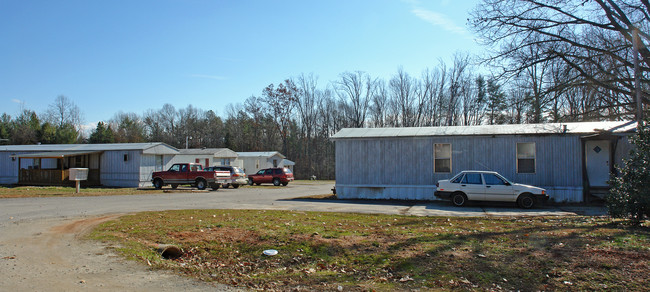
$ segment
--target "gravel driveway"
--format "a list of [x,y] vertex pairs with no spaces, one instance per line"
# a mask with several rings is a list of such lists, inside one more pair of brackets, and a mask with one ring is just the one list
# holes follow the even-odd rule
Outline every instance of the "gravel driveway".
[[331,183],[295,183],[285,187],[248,187],[237,189],[223,189],[213,192],[170,193],[149,195],[45,198],[0,199],[0,274],[0,291],[79,291],[83,290],[100,291],[229,291],[230,287],[200,282],[167,272],[152,271],[147,266],[124,261],[100,243],[77,240],[79,236],[97,224],[133,212],[157,210],[186,209],[267,209],[399,214],[427,216],[494,216],[603,214],[602,208],[565,208],[548,207],[526,211],[509,207],[476,205],[463,208],[452,207],[448,202],[430,202],[424,203],[372,201],[334,201],[292,200],[297,197],[330,193]]

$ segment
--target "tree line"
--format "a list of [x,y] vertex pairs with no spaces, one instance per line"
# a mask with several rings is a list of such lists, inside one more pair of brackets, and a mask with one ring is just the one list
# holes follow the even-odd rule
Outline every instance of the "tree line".
[[[240,103],[228,105],[222,117],[213,111],[190,106],[178,109],[169,104],[140,113],[118,112],[108,121],[99,122],[87,138],[80,135],[80,110],[65,96],[59,96],[42,117],[26,109],[14,119],[5,113],[0,120],[0,138],[8,139],[10,144],[59,143],[99,143],[164,142],[178,148],[216,148],[225,147],[237,151],[279,151],[296,162],[295,171],[298,177],[334,178],[334,145],[328,138],[342,128],[377,127],[408,127],[535,123],[633,119],[638,115],[637,110],[650,103],[648,93],[650,66],[650,54],[646,46],[650,11],[646,2],[616,1],[551,1],[547,3],[525,0],[484,0],[472,13],[470,24],[491,52],[483,57],[456,53],[449,65],[442,61],[414,76],[400,68],[389,77],[381,78],[362,71],[343,72],[336,79],[320,83],[314,74],[301,74],[263,88],[258,96],[250,96]],[[641,59],[637,66],[633,64],[635,54]]]

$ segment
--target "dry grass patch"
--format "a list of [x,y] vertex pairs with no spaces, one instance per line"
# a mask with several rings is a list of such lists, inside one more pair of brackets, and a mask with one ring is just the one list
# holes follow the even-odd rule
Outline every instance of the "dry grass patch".
[[[631,226],[605,218],[580,217],[472,218],[451,218],[304,212],[241,210],[185,210],[187,211],[148,212],[120,218],[103,224],[92,234],[92,238],[116,242],[125,255],[147,262],[158,268],[177,270],[200,279],[255,289],[290,290],[294,289],[321,290],[337,290],[339,286],[347,290],[469,289],[475,290],[642,290],[649,286],[647,275],[650,270],[650,229],[646,226]],[[163,260],[155,251],[155,244],[175,244],[185,251],[184,257],[174,260]],[[261,254],[267,249],[276,249],[280,253],[274,257]]]
[[122,188],[81,188],[80,193],[75,193],[77,188],[73,187],[38,186],[19,186],[17,187],[0,187],[0,198],[12,198],[35,197],[61,197],[84,196],[95,196],[118,195],[128,195],[153,194],[164,193],[160,190],[150,189]]

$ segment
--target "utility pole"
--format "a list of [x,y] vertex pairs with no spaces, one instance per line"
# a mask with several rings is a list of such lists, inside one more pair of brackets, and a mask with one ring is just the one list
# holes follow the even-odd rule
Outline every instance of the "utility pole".
[[638,28],[633,29],[633,43],[634,65],[634,73],[635,85],[636,101],[637,112],[636,114],[637,124],[638,128],[642,126],[643,118],[643,106],[641,98],[640,74],[639,57],[639,52],[640,40],[638,32]]

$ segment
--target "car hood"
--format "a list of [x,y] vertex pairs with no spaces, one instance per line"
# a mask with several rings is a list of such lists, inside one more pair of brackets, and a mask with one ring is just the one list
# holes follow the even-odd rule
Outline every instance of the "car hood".
[[513,183],[513,187],[518,190],[523,191],[527,191],[535,193],[540,193],[544,191],[545,191],[545,189],[529,185],[521,184],[517,183]]

